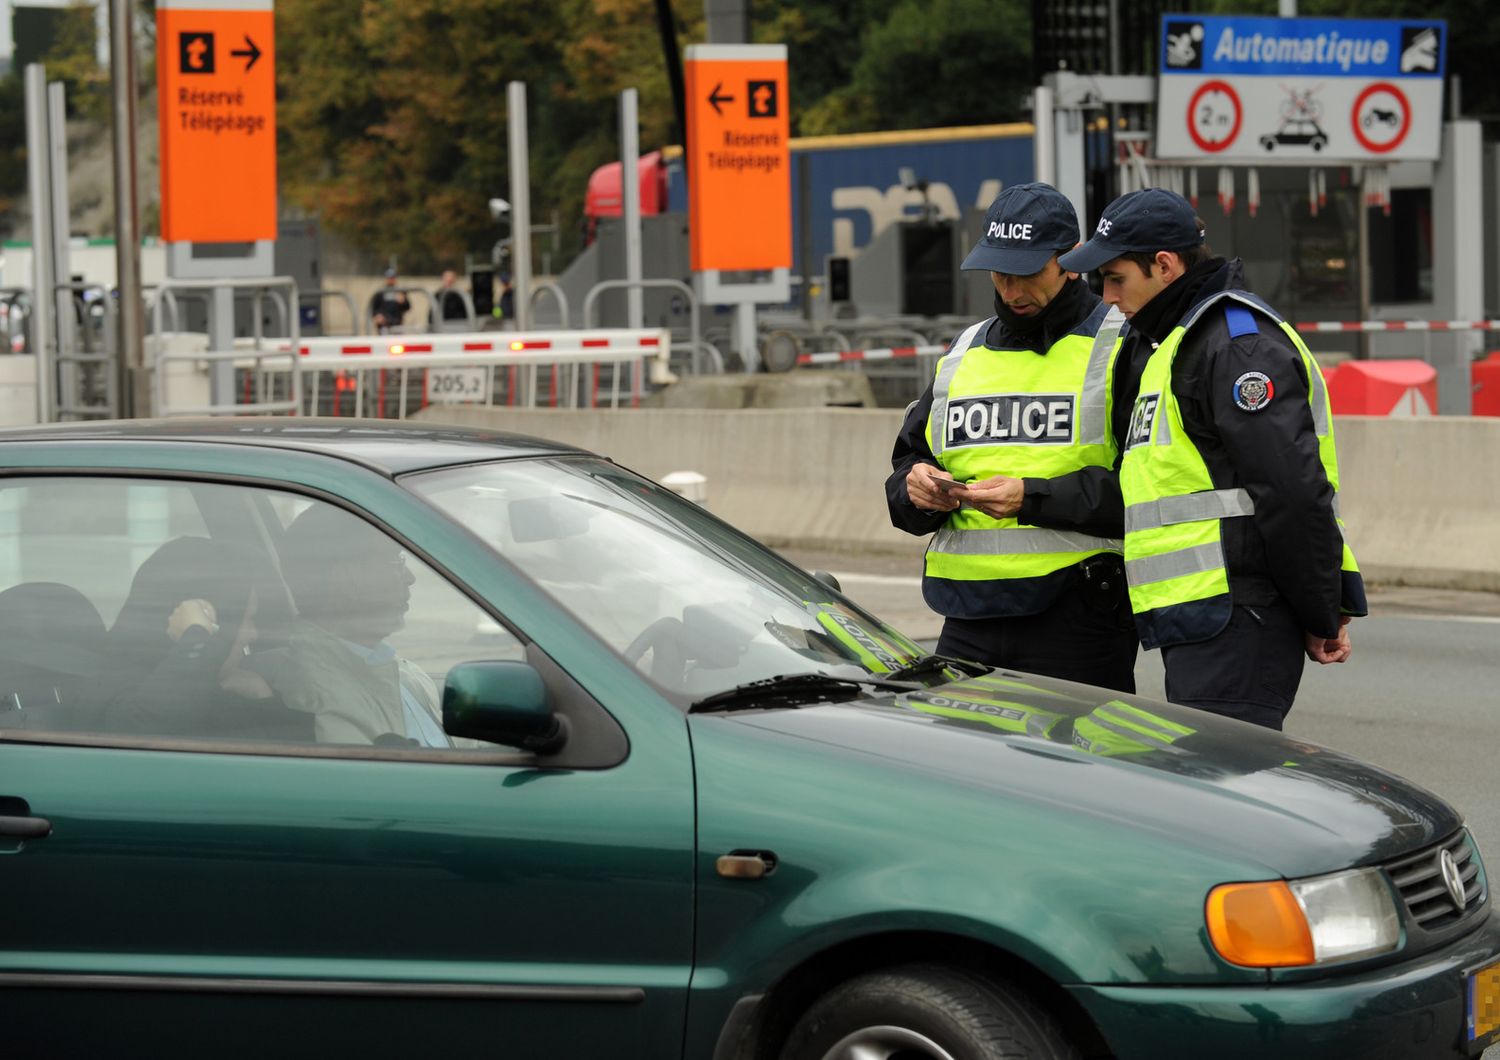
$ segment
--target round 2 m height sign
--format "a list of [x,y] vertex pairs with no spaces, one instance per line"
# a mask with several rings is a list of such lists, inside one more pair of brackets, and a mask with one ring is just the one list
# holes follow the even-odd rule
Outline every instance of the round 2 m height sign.
[[1230,84],[1221,80],[1211,80],[1200,85],[1190,99],[1186,115],[1188,134],[1201,151],[1212,153],[1222,151],[1234,143],[1239,134],[1243,119],[1243,108],[1238,94]]

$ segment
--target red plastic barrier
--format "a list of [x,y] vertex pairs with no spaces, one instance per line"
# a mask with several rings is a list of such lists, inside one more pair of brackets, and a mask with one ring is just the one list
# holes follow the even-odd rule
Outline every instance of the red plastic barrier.
[[1332,411],[1336,415],[1425,416],[1437,414],[1437,373],[1431,365],[1419,360],[1352,360],[1343,362],[1326,374]]
[[1474,363],[1472,367],[1472,414],[1476,416],[1500,416],[1500,352],[1490,352],[1487,358]]

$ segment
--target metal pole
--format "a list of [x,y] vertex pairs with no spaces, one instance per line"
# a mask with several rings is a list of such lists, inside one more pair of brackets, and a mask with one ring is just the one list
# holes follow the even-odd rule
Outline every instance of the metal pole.
[[643,291],[637,286],[643,275],[639,161],[638,95],[636,88],[626,88],[620,95],[622,208],[624,225],[625,278],[633,284],[627,290],[627,327],[637,330],[643,326]]
[[[1361,166],[1356,192],[1357,198],[1358,313],[1359,321],[1370,321],[1372,312],[1372,268],[1370,251],[1369,208],[1367,197],[1370,169]],[[1370,333],[1362,330],[1357,335],[1355,358],[1367,360],[1370,356],[1372,342]]]
[[1053,90],[1046,86],[1037,86],[1033,94],[1034,153],[1034,179],[1039,182],[1054,185],[1056,180],[1055,133],[1054,125]]
[[[812,284],[813,272],[812,260],[813,253],[811,177],[809,152],[799,152],[797,160],[798,218],[799,255],[801,266],[800,300],[804,320],[812,321],[813,316]],[[825,276],[824,280],[825,286],[829,279]]]
[[[53,269],[56,284],[70,283],[70,216],[66,130],[66,89],[62,82],[51,82],[47,87],[48,132],[50,159]],[[71,290],[64,292],[54,286],[49,296],[56,312],[55,331],[58,370],[55,403],[57,407],[80,403],[77,364],[64,359],[87,345],[80,346],[79,328],[82,321],[75,316],[74,301],[79,293]]]
[[529,198],[529,156],[526,109],[526,86],[524,82],[512,81],[507,87],[509,157],[511,208],[513,299],[516,327],[520,331],[529,330],[531,313],[531,236]]
[[1295,18],[1298,14],[1298,7],[1297,0],[1279,0],[1278,7],[1278,16],[1284,18]]
[[140,264],[135,130],[136,126],[135,59],[132,0],[110,0],[110,43],[113,108],[112,146],[113,150],[116,259],[118,302],[118,376],[119,416],[126,417],[135,414],[131,370],[144,367],[144,316]]
[[52,315],[56,280],[53,257],[51,176],[48,138],[46,71],[41,64],[28,64],[24,71],[28,179],[32,216],[31,221],[33,289],[32,340],[34,345],[38,423],[50,423],[52,408]]
[[670,0],[655,0],[655,5],[664,61],[673,97],[676,143],[685,144],[685,93],[681,54],[678,46],[675,19]]

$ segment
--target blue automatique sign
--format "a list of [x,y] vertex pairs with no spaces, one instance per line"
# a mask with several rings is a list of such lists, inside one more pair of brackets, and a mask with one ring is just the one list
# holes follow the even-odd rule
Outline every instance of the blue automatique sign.
[[1157,157],[1298,163],[1436,158],[1438,154],[1448,25],[1439,19],[1377,20],[1167,14],[1161,20]]

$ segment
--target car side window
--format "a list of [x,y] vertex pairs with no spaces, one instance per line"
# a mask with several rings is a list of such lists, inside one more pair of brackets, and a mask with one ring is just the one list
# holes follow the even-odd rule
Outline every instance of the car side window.
[[0,484],[0,728],[219,740],[419,748],[452,748],[441,722],[441,688],[448,669],[462,660],[522,660],[522,645],[472,601],[371,523],[330,504],[277,491],[233,485],[93,478],[16,479]]

